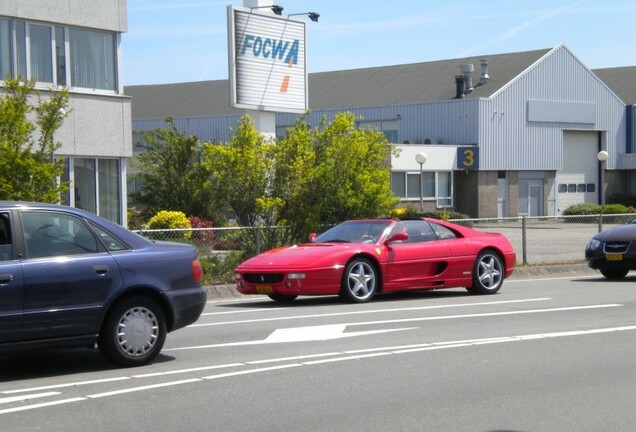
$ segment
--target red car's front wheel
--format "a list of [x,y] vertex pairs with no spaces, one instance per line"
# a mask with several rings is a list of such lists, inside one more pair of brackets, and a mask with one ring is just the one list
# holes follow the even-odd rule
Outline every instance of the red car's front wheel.
[[369,301],[376,293],[378,285],[378,275],[375,267],[367,258],[354,258],[346,267],[344,272],[341,285],[340,296],[346,300],[359,303]]

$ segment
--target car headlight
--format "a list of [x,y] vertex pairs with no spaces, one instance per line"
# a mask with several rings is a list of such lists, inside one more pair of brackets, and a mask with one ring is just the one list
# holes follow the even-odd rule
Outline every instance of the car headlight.
[[303,273],[289,273],[287,276],[288,279],[297,280],[305,279],[305,274]]
[[598,240],[593,238],[588,243],[586,247],[586,249],[591,250],[595,250],[599,248],[601,244],[602,243]]

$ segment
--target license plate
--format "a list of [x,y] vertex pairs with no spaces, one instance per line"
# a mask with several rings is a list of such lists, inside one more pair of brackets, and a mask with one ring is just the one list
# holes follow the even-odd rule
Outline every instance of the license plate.
[[272,294],[273,292],[273,290],[271,286],[257,285],[256,288],[256,292],[260,294]]
[[608,254],[606,254],[606,260],[609,261],[622,261],[622,254],[612,253]]

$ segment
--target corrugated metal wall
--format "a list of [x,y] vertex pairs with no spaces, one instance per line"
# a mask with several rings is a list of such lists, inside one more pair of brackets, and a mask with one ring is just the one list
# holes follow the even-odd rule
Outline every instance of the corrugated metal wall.
[[[480,149],[480,170],[504,170],[559,171],[563,166],[563,130],[584,130],[605,132],[605,147],[610,154],[607,169],[621,168],[619,155],[626,152],[626,106],[564,46],[556,48],[546,57],[499,91],[490,99],[464,99],[415,104],[358,108],[349,110],[366,121],[398,121],[398,142],[424,143],[425,139],[432,138],[441,144],[478,144]],[[566,123],[528,120],[528,101],[554,101],[596,104],[596,123]],[[235,126],[239,116],[220,117],[175,118],[175,123],[180,130],[196,135],[203,141],[229,141],[229,130]],[[310,113],[306,118],[315,128],[324,116],[330,122],[340,110],[324,110]],[[134,120],[133,130],[146,130],[164,126],[163,120]],[[277,127],[293,126],[298,114],[276,114]]]
[[[606,131],[606,147],[611,156],[606,168],[615,169],[619,154],[625,152],[626,125],[624,104],[592,73],[587,69],[565,47],[560,47],[505,87],[490,100],[481,100],[479,137],[481,170],[560,170],[563,165],[563,130],[576,130]],[[596,104],[596,124],[544,122],[528,122],[528,100],[563,101]]]

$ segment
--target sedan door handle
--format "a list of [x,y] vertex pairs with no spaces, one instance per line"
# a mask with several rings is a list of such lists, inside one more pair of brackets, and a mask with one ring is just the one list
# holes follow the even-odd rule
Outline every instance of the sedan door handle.
[[11,274],[0,274],[0,284],[6,284],[13,280],[13,275]]
[[102,275],[106,274],[109,270],[109,267],[106,265],[97,265],[93,267],[94,270],[97,274]]

